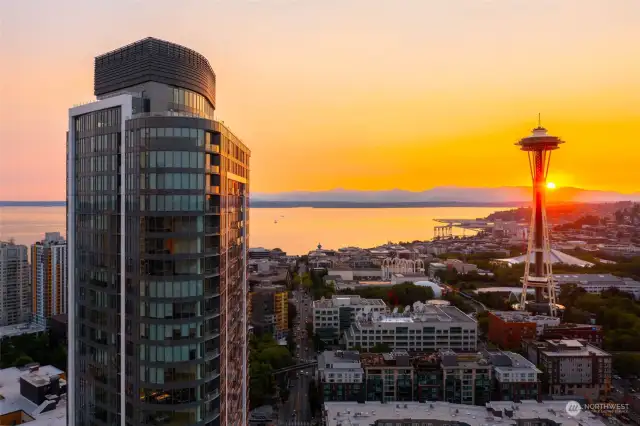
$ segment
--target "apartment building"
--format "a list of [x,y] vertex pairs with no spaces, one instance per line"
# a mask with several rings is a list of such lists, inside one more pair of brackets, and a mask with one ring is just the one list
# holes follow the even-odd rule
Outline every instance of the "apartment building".
[[355,401],[364,400],[364,383],[365,373],[362,367],[359,353],[350,351],[325,351],[318,356],[317,378],[324,401]]
[[313,331],[324,341],[330,342],[338,340],[345,330],[349,328],[356,318],[364,313],[384,313],[389,311],[383,299],[366,299],[356,295],[333,295],[331,299],[323,299],[314,301],[312,306],[313,314]]
[[412,361],[414,370],[414,401],[422,402],[429,401],[438,401],[442,400],[443,390],[443,375],[439,355],[437,354],[421,355],[415,356]]
[[520,355],[510,352],[457,353],[446,350],[431,354],[412,354],[406,351],[395,350],[389,353],[360,353],[347,351],[325,352],[318,357],[318,382],[326,401],[419,401],[448,401],[454,403],[482,405],[491,399],[519,401],[538,398],[541,372],[530,362]]
[[537,368],[534,364],[519,354],[512,352],[494,352],[487,355],[488,359],[492,366],[492,392],[491,399],[499,401],[511,401],[518,402],[526,400],[537,400],[540,396],[541,375],[542,371]]
[[580,396],[591,402],[598,402],[610,394],[612,382],[612,355],[597,347],[592,345],[583,340],[575,340],[564,339],[542,341],[536,340],[523,342],[523,348],[529,361],[538,366],[543,373],[541,392],[551,395],[573,395]]
[[288,292],[284,286],[276,285],[255,285],[250,295],[250,323],[254,328],[254,333],[259,334],[267,333],[272,335],[276,339],[286,339],[289,331],[288,326]]
[[67,188],[69,271],[69,341],[69,426],[167,424],[186,426],[244,425],[248,423],[248,290],[247,286],[249,169],[251,150],[221,122],[215,119],[216,77],[208,59],[191,49],[155,38],[146,38],[94,58],[94,101],[69,108],[67,142]]
[[365,397],[367,401],[380,401],[384,402],[393,401],[412,401],[414,396],[413,376],[414,372],[411,358],[408,352],[404,351],[393,351],[393,352],[381,354],[365,354],[361,355],[361,362],[365,372],[366,384]]
[[0,242],[0,327],[21,324],[30,322],[32,318],[32,294],[30,282],[30,271],[28,259],[28,251],[26,246],[16,244],[13,242]]
[[360,315],[344,333],[342,337],[347,349],[360,348],[367,351],[379,344],[385,344],[393,351],[413,351],[431,353],[446,349],[458,351],[475,351],[477,346],[477,322],[455,307],[420,304],[411,312],[384,314],[384,313]]
[[451,351],[442,351],[440,355],[441,359],[441,367],[443,371],[443,400],[451,403],[467,405],[483,405],[491,400],[491,384],[492,368],[488,361],[482,355],[477,353],[469,354],[462,354]]
[[53,316],[67,314],[68,287],[67,246],[65,239],[58,232],[46,233],[44,239],[31,245],[31,265],[33,315],[34,321],[43,326],[48,326],[49,319]]

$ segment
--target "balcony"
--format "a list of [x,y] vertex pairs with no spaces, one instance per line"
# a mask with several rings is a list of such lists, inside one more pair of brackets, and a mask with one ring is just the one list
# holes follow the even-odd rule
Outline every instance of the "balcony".
[[218,267],[211,267],[209,268],[205,268],[204,273],[206,275],[220,275],[220,268]]
[[206,208],[205,213],[221,214],[220,213],[220,207],[215,205],[208,205]]
[[214,247],[208,247],[205,249],[205,253],[210,254],[219,254],[220,252],[220,247],[216,246],[212,246]]
[[205,229],[205,234],[220,234],[220,227],[218,226],[206,226]]
[[219,337],[220,335],[220,330],[218,329],[214,329],[205,332],[205,336],[206,338]]
[[220,166],[214,165],[207,165],[206,168],[206,172],[208,173],[219,174],[220,172]]
[[205,317],[208,318],[212,318],[220,316],[220,310],[218,309],[212,309],[214,310],[209,310],[205,311]]
[[211,186],[207,186],[206,191],[207,194],[220,194],[220,186],[209,185]]
[[219,397],[220,395],[219,390],[217,389],[212,392],[207,393],[204,400],[205,402],[209,402]]
[[216,153],[220,153],[220,146],[215,144],[208,143],[206,144],[205,145],[206,151]]
[[216,349],[216,350],[210,352],[206,352],[204,357],[205,361],[209,361],[214,359],[220,356],[220,354],[219,350]]
[[205,287],[204,292],[205,296],[219,296],[220,294],[220,289],[218,285],[208,286],[205,283]]

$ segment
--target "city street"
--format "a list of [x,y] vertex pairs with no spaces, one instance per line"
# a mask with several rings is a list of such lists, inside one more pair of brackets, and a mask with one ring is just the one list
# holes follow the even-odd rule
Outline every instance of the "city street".
[[[306,369],[292,374],[291,385],[289,398],[283,406],[280,412],[280,425],[286,425],[307,422],[311,420],[311,414],[309,405],[308,394],[309,384],[313,378],[311,369]],[[296,353],[293,355],[298,363],[307,362],[311,360],[315,360],[315,354],[312,339],[307,335],[306,328],[306,322],[311,319],[312,312],[311,305],[312,301],[309,295],[302,291],[293,291],[293,299],[297,312],[293,331],[296,343]]]

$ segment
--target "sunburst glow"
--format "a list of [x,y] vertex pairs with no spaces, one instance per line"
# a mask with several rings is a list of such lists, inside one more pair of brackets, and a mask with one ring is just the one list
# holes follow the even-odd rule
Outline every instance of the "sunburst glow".
[[551,190],[556,189],[556,184],[552,182],[547,182],[546,187]]

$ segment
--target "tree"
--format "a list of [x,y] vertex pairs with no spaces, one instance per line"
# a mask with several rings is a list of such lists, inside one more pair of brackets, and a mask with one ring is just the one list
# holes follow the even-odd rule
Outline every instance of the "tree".
[[478,327],[481,333],[485,335],[488,333],[489,324],[488,313],[489,312],[484,311],[479,313],[478,313],[477,317]]
[[311,380],[309,384],[308,390],[308,394],[310,409],[312,416],[316,416],[314,415],[321,410],[321,396],[318,390],[318,387],[315,380]]
[[13,364],[16,367],[22,367],[26,365],[34,362],[34,360],[30,357],[26,355],[22,355],[16,359]]
[[636,354],[624,353],[622,354],[617,354],[613,356],[613,368],[616,372],[618,374],[623,377],[628,377],[632,375],[637,375],[640,370],[640,355]]
[[389,345],[385,343],[376,343],[369,351],[369,352],[374,353],[387,353],[391,352],[391,349]]
[[275,370],[295,364],[293,358],[287,347],[280,346],[270,334],[266,334],[259,336],[253,336],[250,342],[249,363],[250,378],[251,382],[250,389],[250,399],[252,407],[270,403],[272,397],[275,393],[275,380],[272,373]]

